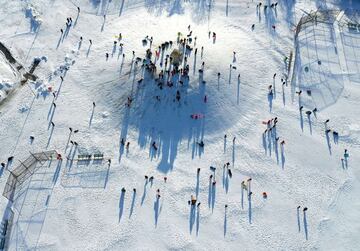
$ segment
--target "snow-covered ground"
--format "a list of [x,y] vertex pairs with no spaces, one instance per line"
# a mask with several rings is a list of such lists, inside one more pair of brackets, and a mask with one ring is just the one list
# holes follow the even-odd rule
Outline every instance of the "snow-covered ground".
[[[307,107],[299,113],[299,98],[293,95],[289,80],[286,86],[280,81],[288,71],[284,60],[294,49],[294,26],[303,14],[320,7],[331,9],[359,8],[357,1],[279,1],[278,7],[256,10],[257,2],[236,0],[171,0],[167,1],[153,0],[46,0],[10,1],[0,0],[0,40],[29,72],[34,58],[43,58],[34,72],[38,79],[20,86],[14,94],[0,106],[0,161],[6,163],[8,156],[15,156],[10,171],[33,152],[56,149],[65,159],[61,162],[55,160],[42,167],[28,180],[11,206],[15,213],[8,244],[8,250],[318,250],[359,250],[360,211],[360,173],[358,169],[360,161],[360,85],[355,81],[344,81],[342,90],[334,103],[314,114],[306,116]],[[174,86],[160,88],[141,66],[142,62],[135,63],[137,57],[144,58],[149,42],[144,46],[142,42],[146,35],[153,37],[152,54],[165,40],[174,42],[156,61],[157,73],[165,66],[165,56],[179,46],[176,42],[179,31],[184,38],[191,31],[193,40],[190,46],[194,48],[187,60],[189,67],[189,81],[183,78],[183,85],[174,77]],[[99,153],[104,153],[104,162],[86,164],[65,158],[85,154]],[[356,72],[359,58],[357,51],[351,59],[351,79],[360,79]],[[331,119],[327,126],[340,134],[337,144],[330,133],[325,136],[325,119]],[[278,117],[277,128],[265,133],[266,125],[262,122]],[[0,190],[5,186],[9,172],[2,168],[0,172]],[[329,59],[328,48],[318,47],[317,57]],[[68,145],[69,127],[80,131],[70,136],[79,146]],[[0,197],[0,210],[5,217],[8,200]],[[357,35],[345,46],[344,50],[356,49]],[[252,195],[242,188],[241,182],[250,179]],[[201,204],[198,208],[187,204],[193,194]],[[228,161],[232,172],[231,179],[223,166]],[[68,17],[73,18],[72,26],[67,30],[65,24]],[[130,145],[129,150],[120,144],[123,137]],[[190,114],[202,114],[201,118],[196,120],[190,118]],[[350,157],[343,161],[344,149],[348,149]],[[133,99],[130,109],[125,105],[129,96]],[[152,183],[146,181],[144,175],[155,177]],[[215,185],[208,181],[211,174],[217,181]],[[180,103],[175,100],[177,90],[181,95]],[[198,71],[205,61],[203,75]],[[202,140],[205,145],[203,149],[197,144]],[[269,85],[272,85],[273,95],[269,95]],[[155,140],[158,151],[151,146]],[[8,68],[1,66],[0,74]],[[160,189],[160,200],[155,196]],[[308,207],[304,218],[303,207]],[[209,166],[217,167],[214,173]],[[123,39],[118,42],[119,32]]]
[[15,70],[7,60],[4,54],[0,53],[0,103],[6,99],[6,98],[9,94],[14,88],[15,83],[18,81],[18,75]]

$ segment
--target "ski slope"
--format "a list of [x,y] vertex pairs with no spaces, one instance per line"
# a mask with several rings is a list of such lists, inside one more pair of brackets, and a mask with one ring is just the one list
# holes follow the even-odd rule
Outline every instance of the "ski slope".
[[[0,211],[4,219],[8,206],[14,210],[14,217],[7,250],[314,250],[359,250],[358,235],[360,228],[359,208],[360,174],[358,168],[360,161],[360,86],[355,82],[347,82],[335,103],[308,117],[304,110],[300,116],[298,96],[293,97],[290,82],[283,86],[281,80],[288,71],[283,59],[294,49],[294,25],[304,13],[319,8],[360,8],[356,2],[344,3],[303,0],[280,1],[276,9],[257,11],[256,2],[237,0],[208,1],[106,0],[47,0],[10,1],[0,0],[0,41],[5,44],[15,58],[28,70],[35,58],[43,58],[34,72],[38,79],[19,86],[6,101],[0,104],[0,161],[5,163],[9,156],[14,156],[13,168],[32,153],[55,149],[64,157],[62,162],[55,160],[40,168],[29,180],[17,200],[9,205],[5,197],[0,197]],[[158,74],[161,68],[160,63],[176,46],[177,33],[189,34],[188,24],[196,41],[189,44],[198,50],[196,57],[193,50],[188,58],[189,81],[160,89],[141,67],[141,62],[135,65],[136,57],[144,58],[147,47],[141,42],[146,36],[153,37],[152,52],[166,40],[175,42],[156,62]],[[85,164],[67,159],[82,154],[93,154],[98,152],[104,153],[105,159],[102,163]],[[329,118],[328,127],[339,132],[339,144],[326,137],[324,123]],[[9,78],[9,67],[0,53],[0,79]],[[263,122],[278,117],[276,132],[263,134],[267,127]],[[0,190],[4,188],[9,171],[0,169]],[[250,179],[252,195],[242,190],[241,182]],[[70,137],[79,147],[69,144],[69,127],[80,131]],[[191,195],[196,195],[199,207],[188,206]],[[346,148],[350,156],[346,166],[341,163]],[[223,167],[228,161],[232,172],[232,179]],[[122,137],[131,144],[128,151],[121,144]],[[72,17],[73,25],[66,31],[67,17]],[[195,120],[190,118],[190,114],[203,114],[202,118]],[[181,94],[180,103],[174,100],[178,89]],[[155,177],[153,182],[146,182],[144,175]],[[328,53],[325,49],[316,51],[320,57]],[[133,98],[130,108],[125,106],[129,96]],[[208,180],[211,174],[216,180],[215,186]],[[120,32],[123,37],[114,48]],[[205,145],[203,149],[198,144],[202,139]],[[203,74],[198,73],[205,61]],[[216,40],[210,35],[210,31],[216,33]],[[302,210],[308,208],[305,220]],[[273,96],[268,96],[272,84]],[[120,52],[119,42],[125,44]],[[158,150],[151,146],[155,140]],[[162,197],[156,198],[158,188]],[[210,170],[210,166],[216,167],[215,173]],[[297,206],[302,206],[297,217]],[[31,144],[29,136],[36,137]],[[263,191],[269,196],[264,200]],[[56,93],[55,99],[49,88]],[[273,140],[279,136],[279,143]],[[81,10],[78,16],[77,5]],[[360,59],[355,56],[352,62]]]

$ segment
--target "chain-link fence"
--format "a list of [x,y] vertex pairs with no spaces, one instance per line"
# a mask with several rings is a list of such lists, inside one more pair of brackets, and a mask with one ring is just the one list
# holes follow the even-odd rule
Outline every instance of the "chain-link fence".
[[312,109],[317,108],[318,110],[323,109],[336,102],[343,89],[343,78],[341,70],[341,66],[339,58],[337,54],[336,36],[334,30],[333,24],[341,11],[333,10],[322,11],[318,10],[307,14],[302,17],[297,25],[295,32],[295,47],[293,73],[291,80],[292,86],[297,88],[305,93],[302,97],[302,105]]
[[56,158],[57,152],[54,150],[50,151],[35,153],[30,153],[30,156],[25,160],[20,162],[20,164],[15,168],[11,170],[8,170],[10,173],[4,188],[3,195],[5,197],[10,201],[13,201],[16,197],[16,190],[20,188],[23,183],[40,167],[50,160]]
[[335,103],[343,91],[344,83],[360,82],[360,27],[359,23],[360,19],[359,11],[353,10],[339,11],[341,10],[318,10],[306,14],[301,18],[296,27],[295,32],[295,45],[294,62],[291,80],[291,84],[293,88],[293,96],[296,89],[302,90],[305,95],[302,95],[302,105],[309,108],[321,110]]

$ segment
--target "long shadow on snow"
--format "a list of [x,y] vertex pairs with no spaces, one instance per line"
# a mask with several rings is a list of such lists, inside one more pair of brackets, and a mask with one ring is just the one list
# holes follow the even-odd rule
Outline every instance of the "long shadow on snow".
[[[206,104],[202,101],[205,94],[205,84],[201,83],[190,86],[189,81],[185,78],[181,78],[182,86],[179,82],[179,75],[174,75],[171,80],[174,86],[169,87],[164,84],[161,90],[151,74],[145,71],[144,81],[138,83],[133,95],[133,104],[131,108],[126,108],[122,122],[121,135],[120,137],[125,139],[130,126],[134,127],[139,131],[138,142],[141,148],[149,148],[149,154],[151,159],[156,158],[161,158],[158,167],[160,171],[166,173],[173,168],[174,162],[177,156],[178,146],[183,138],[187,136],[188,140],[188,147],[192,144],[193,159],[196,154],[201,156],[202,150],[197,143],[204,139],[205,126],[205,122],[204,118],[194,119],[190,118],[192,114],[201,114],[206,117]],[[181,97],[179,103],[176,99],[176,91],[180,92]],[[156,150],[151,146],[154,141],[158,149]],[[120,147],[120,155],[123,155],[123,146]],[[160,100],[156,99],[157,95]]]

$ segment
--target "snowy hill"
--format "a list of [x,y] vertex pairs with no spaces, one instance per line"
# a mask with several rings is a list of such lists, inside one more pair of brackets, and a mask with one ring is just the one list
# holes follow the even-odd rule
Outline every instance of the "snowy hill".
[[[30,164],[36,171],[16,187],[14,201],[0,198],[2,217],[0,236],[6,250],[314,250],[360,250],[356,235],[360,232],[359,201],[360,183],[360,110],[360,55],[357,51],[360,33],[349,33],[346,25],[339,27],[340,21],[319,25],[315,21],[294,41],[295,27],[302,17],[318,9],[337,11],[360,9],[358,1],[325,1],[296,0],[274,2],[264,1],[260,7],[257,2],[237,0],[111,0],[46,0],[3,1],[0,10],[0,41],[23,68],[17,68],[0,52],[0,80],[10,83],[16,89],[0,105],[0,161],[6,165],[0,169],[0,190],[4,190],[8,178],[20,167],[27,172],[26,160],[34,154],[56,149],[62,158]],[[182,71],[176,72],[169,59],[178,53]],[[313,113],[318,99],[332,99]],[[319,83],[309,95],[308,89],[313,79]],[[352,20],[360,20],[355,10],[353,16],[344,14]],[[103,154],[103,160],[93,160],[95,154]],[[151,50],[152,56],[146,59],[147,48]],[[297,79],[292,81],[293,68]],[[197,201],[191,206],[192,195]],[[320,32],[310,37],[310,32]]]

